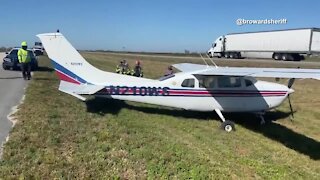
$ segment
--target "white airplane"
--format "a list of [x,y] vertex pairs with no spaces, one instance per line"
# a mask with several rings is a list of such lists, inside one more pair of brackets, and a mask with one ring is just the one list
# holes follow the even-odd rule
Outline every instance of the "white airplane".
[[[291,87],[297,77],[303,79],[309,78],[320,80],[320,70],[314,69],[265,68],[220,67],[185,63],[172,65],[183,72],[181,72],[156,80],[125,75],[102,71],[89,64],[69,42],[65,38],[62,34],[58,33],[37,34],[40,39],[49,57],[52,61],[55,69],[60,79],[59,90],[85,101],[87,99],[81,95],[93,95],[122,100],[139,102],[184,109],[196,111],[215,111],[223,122],[221,128],[228,132],[233,131],[235,127],[233,122],[225,119],[222,112],[249,112],[256,113],[261,119],[261,123],[264,123],[263,113],[278,106],[295,91]],[[286,78],[290,79],[288,86],[280,84],[258,80],[254,77],[265,77]]]

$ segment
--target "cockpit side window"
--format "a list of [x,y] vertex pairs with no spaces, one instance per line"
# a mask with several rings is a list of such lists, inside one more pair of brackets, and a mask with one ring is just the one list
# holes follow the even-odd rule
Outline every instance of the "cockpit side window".
[[200,88],[204,88],[211,89],[216,87],[216,77],[214,76],[197,76],[197,78],[199,82],[199,86]]
[[234,88],[241,87],[241,78],[239,77],[222,76],[221,76],[219,76],[218,79],[218,87],[221,88]]
[[245,79],[245,86],[247,87],[253,85],[253,82],[251,80],[247,79]]
[[189,87],[194,88],[195,86],[195,79],[191,78],[193,79],[186,79],[182,82],[181,86],[184,87]]

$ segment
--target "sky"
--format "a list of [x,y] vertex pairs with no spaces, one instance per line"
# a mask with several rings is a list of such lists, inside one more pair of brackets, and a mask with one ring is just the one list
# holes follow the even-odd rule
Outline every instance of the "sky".
[[[316,27],[320,28],[320,1],[316,0],[236,0],[163,0],[92,0],[88,1],[72,0],[60,0],[48,1],[44,0],[12,1],[7,0],[1,2],[0,46],[10,47],[19,46],[22,41],[27,41],[30,47],[38,40],[35,35],[41,33],[54,32],[58,29],[77,49],[88,50],[138,51],[149,52],[183,52],[187,50],[194,52],[204,52],[209,49],[213,41],[221,35],[232,33],[297,28]],[[287,24],[267,25],[246,25],[238,26],[235,21],[240,18],[257,20],[262,19],[287,19]]]

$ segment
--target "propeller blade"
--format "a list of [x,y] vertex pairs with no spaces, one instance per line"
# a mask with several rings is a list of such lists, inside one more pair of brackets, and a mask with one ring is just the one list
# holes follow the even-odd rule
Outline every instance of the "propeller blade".
[[291,78],[290,80],[289,78],[288,87],[289,88],[291,88],[294,83],[295,79],[296,78]]
[[294,119],[294,114],[293,109],[290,98],[290,95],[288,95],[288,99],[291,112],[292,119],[290,120]]

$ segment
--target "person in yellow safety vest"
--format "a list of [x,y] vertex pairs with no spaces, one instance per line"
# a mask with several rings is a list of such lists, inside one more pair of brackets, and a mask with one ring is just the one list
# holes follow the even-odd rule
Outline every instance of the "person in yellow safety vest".
[[128,63],[126,60],[123,60],[123,65],[122,74],[131,75],[131,71]]
[[122,62],[121,60],[119,65],[117,65],[116,69],[116,73],[123,74],[123,60]]
[[129,66],[126,60],[122,60],[119,65],[117,65],[116,69],[116,73],[128,75],[131,75],[131,71]]
[[18,58],[19,62],[21,65],[21,69],[23,77],[26,81],[27,79],[30,80],[31,78],[31,63],[30,65],[31,59],[31,55],[28,53],[30,53],[27,49],[27,42],[23,41],[21,44],[21,47],[18,52]]

